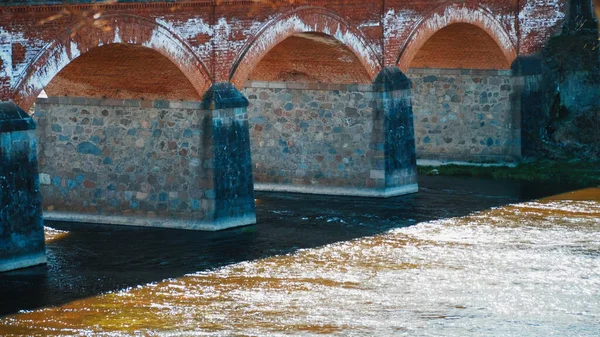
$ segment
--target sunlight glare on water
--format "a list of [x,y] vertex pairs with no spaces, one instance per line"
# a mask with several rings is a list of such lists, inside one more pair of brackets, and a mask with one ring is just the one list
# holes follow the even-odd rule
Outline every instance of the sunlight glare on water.
[[61,230],[46,226],[44,228],[45,242],[50,242],[64,238],[69,235],[68,231]]
[[526,203],[510,205],[476,213],[469,216],[428,222],[393,230],[381,235],[332,244],[319,248],[299,250],[292,254],[233,264],[225,267],[75,301],[66,305],[15,314],[0,320],[2,336],[30,335],[151,336],[228,336],[232,335],[271,336],[303,335],[378,336],[402,335],[413,336],[597,336],[600,329],[600,187]]

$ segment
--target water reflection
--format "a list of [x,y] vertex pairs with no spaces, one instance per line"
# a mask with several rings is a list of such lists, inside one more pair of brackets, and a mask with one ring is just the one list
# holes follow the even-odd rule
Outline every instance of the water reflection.
[[[344,198],[331,200],[327,205],[308,202],[305,196],[263,196],[259,215],[269,226],[256,226],[231,232],[192,237],[187,233],[179,239],[184,246],[197,245],[200,258],[189,248],[176,250],[177,244],[167,245],[176,252],[162,254],[153,250],[147,256],[153,263],[126,250],[147,236],[137,234],[137,240],[123,240],[131,230],[106,229],[106,237],[99,228],[92,231],[99,244],[77,252],[88,263],[97,253],[103,276],[112,271],[130,278],[142,275],[145,267],[156,281],[68,303],[64,305],[5,317],[0,323],[2,335],[200,335],[294,335],[298,334],[381,335],[524,335],[592,335],[600,329],[600,190],[596,189],[544,200],[505,206],[464,217],[429,221],[443,214],[458,216],[473,209],[475,201],[480,209],[519,201],[522,195],[508,194],[496,189],[491,194],[463,183],[451,188],[434,179],[423,195],[379,203]],[[110,238],[119,238],[119,246],[126,251],[121,260],[103,261],[117,255],[99,247]],[[68,241],[78,237],[74,229],[70,235],[54,243],[65,249],[82,247]],[[84,276],[77,287],[91,283],[86,275],[94,266],[76,265]],[[179,273],[194,268],[190,275],[159,281],[162,274]],[[47,287],[57,287],[51,263]],[[72,263],[78,259],[70,252],[62,254]],[[428,221],[411,227],[399,228],[409,223]],[[164,261],[175,266],[160,267]],[[218,241],[208,250],[211,240]]]

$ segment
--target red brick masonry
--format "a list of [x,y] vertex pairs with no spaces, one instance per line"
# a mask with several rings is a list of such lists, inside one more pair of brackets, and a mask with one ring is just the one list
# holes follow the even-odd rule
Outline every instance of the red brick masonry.
[[[365,68],[346,80],[366,82],[373,79],[384,66],[396,65],[406,71],[422,48],[430,54],[437,47],[426,43],[440,30],[457,23],[469,24],[488,34],[483,38],[479,32],[454,29],[436,37],[440,53],[462,59],[452,48],[466,49],[447,41],[453,34],[459,41],[470,35],[497,44],[488,48],[474,42],[466,54],[478,54],[480,59],[490,63],[486,50],[498,49],[505,59],[484,67],[507,67],[518,54],[530,54],[539,50],[560,28],[565,15],[565,0],[534,0],[516,1],[500,0],[447,2],[421,1],[305,0],[294,4],[276,1],[277,7],[269,1],[259,4],[253,1],[197,1],[120,3],[101,7],[102,17],[111,29],[104,30],[78,24],[79,16],[66,16],[40,26],[39,22],[61,11],[61,5],[0,5],[0,100],[12,99],[27,110],[44,87],[48,86],[61,70],[79,56],[101,45],[120,43],[147,47],[157,52],[154,57],[141,53],[127,58],[137,60],[141,68],[152,73],[153,66],[165,68],[167,59],[184,74],[158,78],[156,82],[140,80],[141,74],[135,74],[142,84],[149,83],[145,99],[192,99],[202,95],[212,83],[230,81],[240,88],[250,76],[254,80],[272,80],[273,74],[262,74],[260,70],[279,69],[280,73],[295,81],[299,79],[322,81],[323,77],[331,77],[333,82],[345,81],[337,76],[349,70],[333,62],[323,68],[311,68],[309,76],[286,71],[286,63],[294,61],[294,52],[279,50],[281,57],[271,57],[268,66],[259,66],[260,61],[281,42],[300,33],[313,33],[321,39],[312,39],[312,44],[285,42],[298,50],[310,51],[304,63],[340,59],[353,66]],[[170,78],[177,78],[176,82],[185,82],[185,87],[175,90],[173,96],[161,97],[155,95],[158,83],[169,83]],[[75,84],[92,91],[83,77],[77,84],[76,69],[57,79],[59,93],[61,80],[65,86]],[[114,64],[114,50],[108,50],[97,59],[105,60],[107,67]],[[82,3],[71,8],[80,11],[92,11],[91,5]],[[107,79],[115,79],[128,74],[122,71],[108,74]],[[461,67],[482,68],[475,57],[471,65],[461,63]],[[423,58],[418,56],[418,66],[423,67]],[[315,52],[318,45],[329,47]],[[120,97],[118,93],[110,92],[102,96],[116,95]],[[143,98],[133,92],[130,98]],[[339,45],[326,41],[328,36]]]

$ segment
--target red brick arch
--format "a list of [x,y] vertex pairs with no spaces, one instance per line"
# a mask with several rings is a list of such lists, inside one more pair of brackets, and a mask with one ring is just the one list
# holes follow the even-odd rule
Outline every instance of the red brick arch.
[[200,96],[210,87],[212,80],[209,72],[203,63],[186,43],[165,27],[146,19],[130,15],[103,16],[108,21],[111,29],[106,31],[86,26],[71,34],[69,30],[65,31],[63,37],[54,41],[44,48],[36,58],[28,67],[13,90],[13,100],[27,111],[32,106],[42,89],[66,66],[73,60],[83,54],[97,47],[112,44],[128,44],[141,46],[149,48],[163,55],[180,69]]
[[471,24],[485,31],[496,43],[509,63],[512,63],[517,56],[517,49],[514,42],[515,38],[511,36],[501,24],[493,15],[483,8],[478,6],[471,6],[464,4],[455,3],[438,7],[415,27],[407,40],[402,47],[397,61],[397,65],[402,71],[406,71],[409,67],[412,61],[424,44],[435,34],[442,29],[451,25],[461,23]]
[[230,80],[237,88],[242,88],[249,75],[262,59],[277,45],[293,35],[303,33],[319,33],[331,36],[346,46],[358,59],[373,81],[382,68],[380,58],[376,52],[368,45],[362,33],[333,11],[318,7],[302,7],[293,11],[286,13],[271,21],[261,28],[257,35],[245,45],[233,64],[230,73]]

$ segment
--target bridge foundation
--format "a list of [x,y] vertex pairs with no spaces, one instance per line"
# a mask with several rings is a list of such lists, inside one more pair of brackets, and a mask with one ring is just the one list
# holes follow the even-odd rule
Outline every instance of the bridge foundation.
[[390,68],[383,71],[373,85],[356,85],[313,83],[248,82],[243,92],[250,101],[249,112],[255,186],[256,190],[318,194],[378,197],[390,197],[418,191],[410,90],[410,82],[398,69]]
[[598,127],[600,121],[600,46],[597,19],[594,13],[591,1],[569,1],[566,19],[561,34],[550,38],[543,50],[536,55],[524,55],[517,58],[512,64],[512,68],[519,81],[523,131],[523,151],[525,156],[536,157],[548,155],[586,158],[600,155],[600,144],[598,136]]
[[413,83],[413,92],[412,90],[417,155],[418,159],[427,159],[447,161],[482,162],[518,162],[521,158],[521,111],[518,98],[522,89],[521,79],[517,77],[509,70],[451,69],[416,68],[408,70],[407,74]]
[[36,126],[32,118],[15,104],[11,102],[0,102],[0,272],[46,263],[40,191],[38,177],[38,163],[34,130]]
[[38,99],[35,116],[39,124],[38,135],[40,142],[40,175],[45,219],[51,220],[161,227],[201,230],[218,230],[256,223],[246,109],[247,101],[232,85],[217,84],[210,88],[203,102],[125,100],[66,97]]

